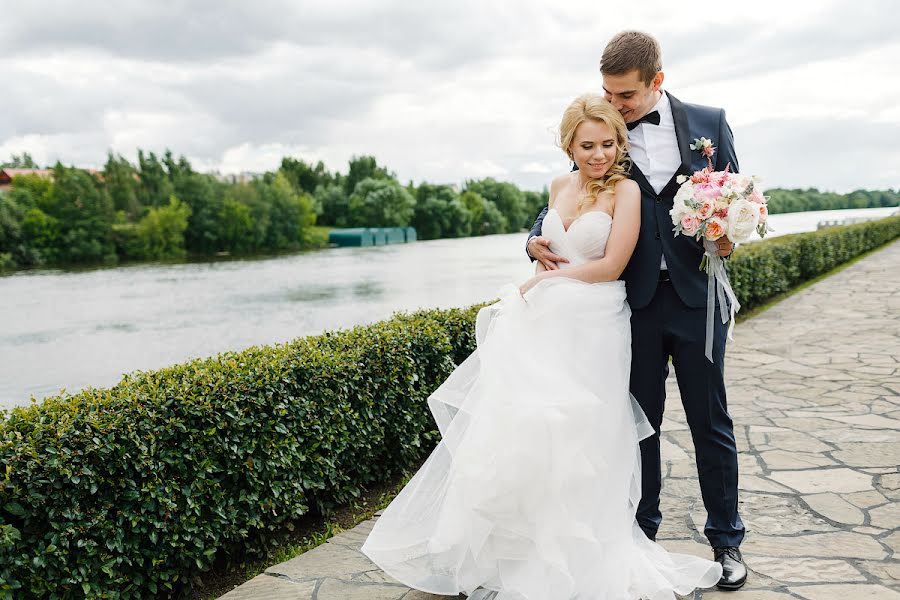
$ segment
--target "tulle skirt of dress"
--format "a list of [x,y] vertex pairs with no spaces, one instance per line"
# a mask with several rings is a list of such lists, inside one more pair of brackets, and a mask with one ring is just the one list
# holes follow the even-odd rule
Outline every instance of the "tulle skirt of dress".
[[628,391],[631,355],[630,313],[622,281],[596,284],[560,277],[543,280],[522,297],[515,285],[506,287],[499,302],[478,312],[476,328],[477,348],[428,399],[443,440],[378,520],[361,550],[389,575],[415,589],[442,595],[468,594],[471,599],[516,600],[667,600],[716,583],[722,573],[719,564],[695,557],[669,553],[645,536],[633,519],[640,496],[639,440],[653,434],[652,427]]

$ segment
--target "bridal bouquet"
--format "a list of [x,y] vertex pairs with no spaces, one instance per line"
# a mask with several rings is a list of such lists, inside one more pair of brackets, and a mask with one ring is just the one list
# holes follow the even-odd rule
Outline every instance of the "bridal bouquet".
[[[730,172],[728,166],[722,171],[713,171],[712,159],[715,149],[710,140],[700,137],[690,146],[692,150],[698,151],[708,159],[709,166],[688,177],[681,174],[676,181],[680,184],[670,214],[673,220],[675,235],[686,235],[703,241],[705,253],[700,265],[708,274],[707,320],[706,339],[706,356],[712,362],[712,338],[715,298],[719,299],[722,323],[730,321],[727,338],[732,339],[735,313],[741,309],[732,289],[725,270],[724,261],[718,254],[716,241],[725,235],[733,243],[747,242],[755,231],[763,238],[769,229],[767,222],[768,213],[767,200],[758,187],[758,178]],[[726,296],[730,305],[730,312],[726,305]]]

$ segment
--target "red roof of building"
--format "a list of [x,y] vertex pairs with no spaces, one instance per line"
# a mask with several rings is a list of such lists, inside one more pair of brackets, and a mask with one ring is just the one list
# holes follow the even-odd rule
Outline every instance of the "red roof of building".
[[44,177],[52,176],[52,169],[39,169],[17,168],[0,168],[0,174],[4,174],[11,178],[16,176],[33,174]]

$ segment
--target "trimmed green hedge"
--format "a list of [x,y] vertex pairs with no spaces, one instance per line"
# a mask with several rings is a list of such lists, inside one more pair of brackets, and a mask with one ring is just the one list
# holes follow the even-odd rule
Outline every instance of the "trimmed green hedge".
[[90,390],[13,410],[0,425],[0,464],[5,477],[0,492],[0,596],[83,597],[151,597],[177,591],[187,576],[209,567],[219,552],[263,552],[293,520],[313,509],[323,512],[357,498],[362,487],[394,477],[417,462],[433,445],[437,435],[426,404],[427,394],[454,369],[453,359],[467,356],[474,348],[472,325],[479,305],[464,309],[423,311],[344,331],[299,339],[286,345],[253,348],[155,371],[134,373],[109,390]]
[[[176,594],[190,575],[208,568],[217,557],[226,559],[238,552],[263,553],[296,518],[313,510],[323,512],[352,501],[366,486],[393,477],[412,466],[433,446],[437,436],[426,403],[427,396],[474,348],[475,307],[399,314],[387,321],[302,339],[283,345],[253,348],[155,371],[133,373],[113,388],[50,398],[41,403],[11,411],[0,424],[0,597],[150,597]],[[774,239],[741,247],[728,264],[736,292],[748,308],[900,235],[900,216],[875,222]]]
[[845,226],[827,228],[814,232],[781,236],[743,246],[737,249],[728,264],[729,277],[736,294],[745,310],[762,304],[774,297],[790,290],[799,284],[823,274],[863,253],[878,247],[900,236],[900,215],[879,220]]

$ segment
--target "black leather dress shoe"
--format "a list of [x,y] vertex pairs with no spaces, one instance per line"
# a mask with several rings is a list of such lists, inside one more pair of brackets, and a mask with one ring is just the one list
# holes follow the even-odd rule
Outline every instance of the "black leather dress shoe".
[[721,547],[714,549],[715,560],[721,564],[723,568],[723,574],[717,585],[719,589],[731,591],[740,589],[745,584],[747,577],[747,569],[743,561],[740,551],[737,547]]

